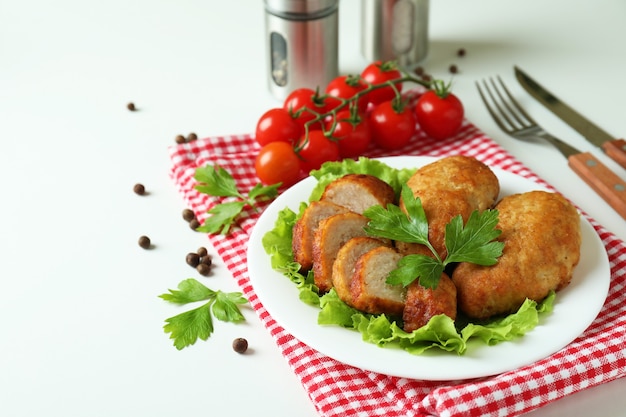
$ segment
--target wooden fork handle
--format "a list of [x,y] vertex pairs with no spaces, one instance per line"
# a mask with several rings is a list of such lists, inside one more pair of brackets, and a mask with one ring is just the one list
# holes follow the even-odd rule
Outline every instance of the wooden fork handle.
[[589,152],[585,152],[573,155],[568,158],[569,165],[574,172],[578,175],[622,217],[626,220],[626,182],[619,177]]
[[608,141],[603,144],[602,147],[607,155],[615,161],[621,166],[626,169],[626,140],[622,139],[615,139],[617,140]]

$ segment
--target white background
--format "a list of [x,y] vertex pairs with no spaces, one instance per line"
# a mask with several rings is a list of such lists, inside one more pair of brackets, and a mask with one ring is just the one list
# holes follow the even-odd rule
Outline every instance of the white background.
[[[269,93],[266,85],[263,2],[246,0],[216,1],[153,1],[0,0],[0,291],[0,414],[7,416],[138,416],[207,415],[316,416],[314,407],[253,310],[245,310],[247,322],[241,325],[218,323],[210,340],[178,352],[162,329],[163,320],[179,312],[156,296],[196,273],[184,263],[185,254],[209,243],[205,237],[190,230],[180,216],[184,205],[168,175],[168,149],[177,134],[197,133],[200,137],[252,132],[261,113],[280,104]],[[590,150],[624,179],[625,172],[516,86],[511,67],[517,64],[575,108],[618,137],[625,135],[626,2],[619,0],[575,1],[438,0],[431,2],[431,52],[424,66],[437,77],[449,78],[448,65],[455,63],[461,71],[454,78],[454,90],[465,105],[467,118],[608,229],[626,240],[626,222],[590,190],[567,166],[565,159],[549,145],[519,143],[504,135],[490,119],[477,94],[474,81],[501,74],[529,112],[550,131],[584,150]],[[626,414],[625,381],[618,381],[576,394],[533,413],[537,416],[617,416]],[[340,11],[340,72],[357,74],[367,63],[360,54],[360,1],[343,0]],[[218,257],[208,285],[226,291],[239,290]],[[250,353],[239,356],[229,347],[236,336],[249,339]],[[137,246],[138,236],[148,234],[156,247],[148,252]],[[150,194],[140,198],[131,191],[135,182],[143,182]],[[130,100],[139,107],[136,113],[125,109]],[[468,52],[462,59],[455,55],[460,47]]]

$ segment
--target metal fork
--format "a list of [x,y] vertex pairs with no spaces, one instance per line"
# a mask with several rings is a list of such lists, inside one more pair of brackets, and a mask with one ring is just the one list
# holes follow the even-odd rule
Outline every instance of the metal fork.
[[496,123],[503,131],[512,137],[524,141],[531,141],[535,139],[543,139],[555,146],[568,160],[570,168],[581,178],[600,196],[626,220],[626,182],[619,177],[590,153],[581,151],[552,135],[545,130],[529,116],[513,97],[500,77],[497,77],[498,83],[492,78],[482,81],[482,89],[480,82],[475,82],[479,93],[489,112]]
[[[493,78],[488,79],[493,87],[491,89],[487,81],[483,80],[484,88],[493,103],[493,108],[489,103],[478,82],[476,83],[479,93],[489,112],[497,124],[504,132],[517,139],[524,140],[543,139],[548,141],[563,153],[566,157],[570,155],[581,153],[580,151],[545,131],[537,122],[529,116],[513,97],[500,77],[498,75],[499,89]],[[506,99],[500,91],[504,91],[508,99]],[[495,90],[495,95],[491,92]]]

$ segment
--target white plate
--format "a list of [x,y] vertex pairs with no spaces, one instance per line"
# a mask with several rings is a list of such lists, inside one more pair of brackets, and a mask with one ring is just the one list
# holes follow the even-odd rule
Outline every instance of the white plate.
[[[261,302],[276,321],[299,340],[322,353],[339,361],[362,369],[400,377],[428,380],[450,380],[482,377],[509,371],[544,358],[563,348],[580,335],[593,321],[602,307],[608,292],[610,277],[610,268],[606,251],[599,237],[591,225],[581,216],[582,242],[581,259],[570,285],[557,294],[553,312],[545,317],[538,326],[521,338],[493,346],[470,345],[463,357],[434,348],[421,355],[413,355],[401,349],[383,348],[363,341],[359,332],[334,326],[322,326],[317,324],[318,309],[299,301],[297,288],[289,279],[271,268],[269,256],[264,251],[261,240],[264,234],[273,228],[279,211],[288,207],[297,213],[300,202],[307,201],[316,182],[315,178],[307,178],[280,195],[265,211],[252,232],[248,249],[248,268],[252,285]],[[492,168],[500,182],[502,196],[518,192],[542,189],[537,183],[496,168]],[[407,157],[380,158],[384,162],[395,168],[417,168],[436,159],[431,157]]]

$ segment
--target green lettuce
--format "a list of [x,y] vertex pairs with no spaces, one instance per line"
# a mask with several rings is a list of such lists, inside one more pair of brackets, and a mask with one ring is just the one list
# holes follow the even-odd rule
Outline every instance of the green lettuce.
[[336,325],[356,330],[360,332],[364,341],[383,347],[394,346],[401,348],[412,354],[420,354],[433,347],[461,355],[466,352],[469,339],[477,339],[490,346],[522,336],[527,332],[533,329],[539,322],[540,314],[551,312],[555,296],[554,291],[540,303],[527,299],[519,309],[513,314],[481,324],[468,323],[459,330],[456,323],[449,317],[443,314],[432,317],[426,325],[411,332],[406,332],[396,323],[383,314],[379,315],[366,314],[348,306],[338,297],[335,291],[331,290],[320,298],[320,312],[318,316],[318,325]]
[[[399,324],[385,315],[373,315],[364,313],[349,306],[340,299],[334,290],[320,296],[314,281],[312,271],[305,274],[300,273],[300,265],[293,260],[292,241],[292,230],[295,223],[307,206],[307,202],[302,202],[298,214],[287,208],[280,211],[273,229],[263,236],[262,243],[266,253],[271,257],[271,267],[289,278],[299,288],[299,298],[307,304],[319,307],[318,324],[339,326],[359,332],[365,342],[372,343],[382,347],[391,347],[400,348],[412,354],[421,354],[433,347],[460,355],[465,354],[470,339],[476,340],[490,346],[522,336],[538,324],[541,315],[552,311],[555,293],[551,292],[542,302],[538,303],[532,300],[526,300],[516,313],[481,323],[467,322],[460,317],[455,321],[443,314],[435,316],[424,326],[411,332],[405,332]],[[348,173],[360,173],[374,175],[388,182],[399,195],[402,186],[415,170],[407,169],[395,169],[379,161],[362,157],[358,161],[348,160],[324,164],[320,169],[310,174],[319,180],[312,193],[309,201],[318,200],[326,185],[335,179]]]
[[272,268],[280,272],[287,277],[296,285],[299,290],[299,296],[302,301],[313,306],[319,306],[320,302],[320,298],[318,294],[318,289],[315,285],[312,272],[309,272],[305,275],[300,272],[300,264],[294,261],[292,246],[292,233],[293,227],[297,219],[308,204],[302,203],[300,207],[300,212],[297,214],[290,209],[286,208],[279,212],[278,217],[272,230],[267,232],[262,238],[262,244],[267,254],[270,256]]

